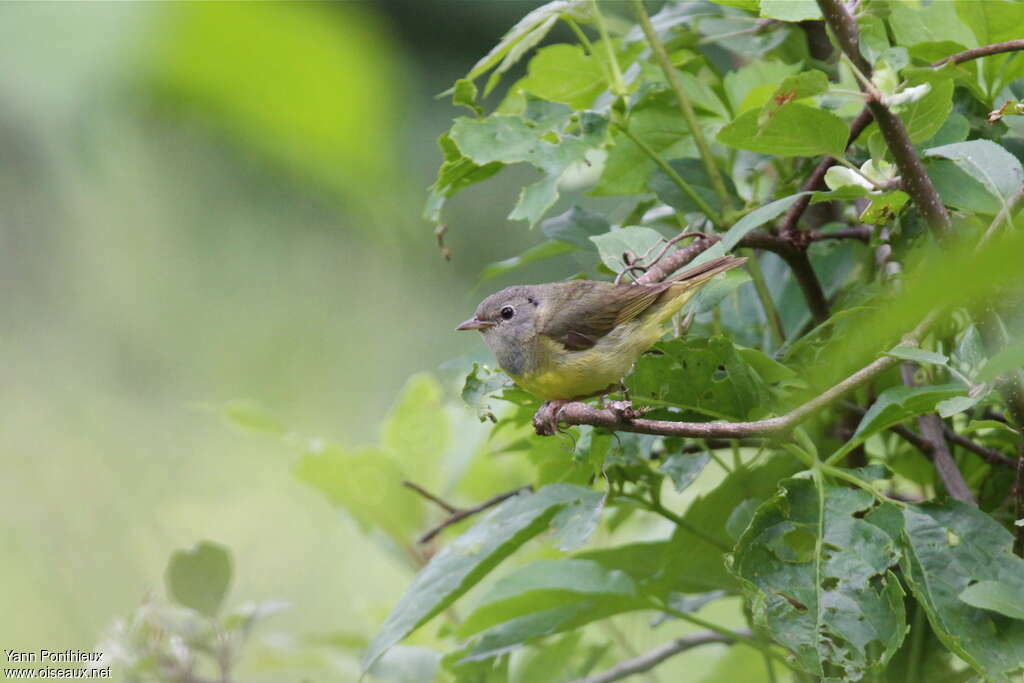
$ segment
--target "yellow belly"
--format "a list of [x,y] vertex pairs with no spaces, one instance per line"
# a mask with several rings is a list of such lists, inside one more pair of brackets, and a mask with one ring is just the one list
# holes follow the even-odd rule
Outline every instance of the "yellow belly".
[[537,372],[512,377],[523,389],[545,400],[567,400],[587,397],[606,392],[627,374],[638,357],[660,339],[662,333],[660,321],[655,318],[642,321],[635,321],[621,325],[599,340],[594,347],[580,351],[569,351],[557,343],[545,337],[540,338],[540,362]]

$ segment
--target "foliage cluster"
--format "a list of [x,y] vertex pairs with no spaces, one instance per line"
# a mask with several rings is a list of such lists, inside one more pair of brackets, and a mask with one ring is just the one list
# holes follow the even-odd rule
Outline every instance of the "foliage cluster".
[[[530,12],[448,92],[466,110],[439,140],[444,160],[424,210],[426,219],[441,224],[446,201],[518,163],[537,169],[508,214],[544,234],[531,250],[485,268],[484,281],[549,258],[569,277],[631,277],[734,249],[750,257],[749,267],[708,287],[666,339],[639,360],[627,383],[633,403],[649,408],[642,421],[609,418],[605,408],[579,408],[562,437],[538,437],[530,424],[538,403],[493,369],[474,364],[461,394],[482,422],[443,402],[441,384],[429,376],[414,377],[385,422],[378,445],[358,451],[298,438],[266,417],[235,406],[232,416],[303,450],[294,472],[419,571],[364,652],[364,669],[380,679],[486,681],[615,681],[707,641],[733,645],[708,681],[731,679],[741,658],[764,680],[1013,681],[1024,675],[1024,578],[1021,467],[1022,439],[1020,257],[1024,250],[1020,203],[1024,188],[1024,44],[986,51],[981,47],[1019,40],[1024,4],[999,0],[942,2],[769,0],[669,1],[651,16],[641,1],[554,0]],[[633,611],[696,625],[709,639],[672,641],[660,657],[624,653],[594,627]],[[740,598],[747,630],[706,619],[704,607]],[[755,424],[783,416],[783,428],[726,432],[718,426]],[[566,25],[575,42],[544,44],[557,24]],[[440,532],[418,547],[413,536],[441,519]],[[680,494],[715,479],[680,512]],[[704,438],[681,437],[678,424],[692,425]],[[668,531],[652,540],[650,521],[657,518]],[[520,61],[526,73],[499,92]],[[481,504],[467,509],[446,502],[449,496]],[[587,207],[591,197],[605,198],[602,213]],[[419,646],[398,645],[415,632]],[[515,553],[517,568],[498,569]],[[480,585],[475,601],[459,600]]]

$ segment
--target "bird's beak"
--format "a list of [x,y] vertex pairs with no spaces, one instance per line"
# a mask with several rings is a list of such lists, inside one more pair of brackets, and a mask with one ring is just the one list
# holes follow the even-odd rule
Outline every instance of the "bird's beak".
[[489,321],[483,320],[474,317],[465,321],[456,327],[455,329],[459,331],[470,330],[483,330],[491,327],[495,324]]

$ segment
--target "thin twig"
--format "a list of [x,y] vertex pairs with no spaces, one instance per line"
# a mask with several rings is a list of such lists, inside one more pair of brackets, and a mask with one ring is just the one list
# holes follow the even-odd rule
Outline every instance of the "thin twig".
[[[611,668],[599,674],[576,680],[572,683],[610,683],[640,673],[648,671],[667,659],[684,651],[707,644],[716,643],[731,644],[736,640],[712,631],[706,631],[677,638],[634,658],[620,662]],[[737,634],[744,635],[748,637],[752,635],[750,631],[738,631]]]
[[421,544],[429,542],[442,531],[452,525],[501,503],[510,498],[515,496],[524,491],[532,491],[532,486],[521,487],[499,494],[484,502],[470,508],[457,508],[431,494],[421,487],[409,481],[403,481],[403,485],[413,490],[422,496],[438,505],[450,513],[448,517],[440,523],[429,530],[417,540]]
[[939,67],[948,62],[952,62],[956,64],[996,54],[1024,50],[1024,39],[1019,39],[977,47],[960,52],[935,62],[932,66]]
[[689,98],[684,89],[667,51],[659,39],[641,0],[632,0],[635,14],[653,53],[669,85],[674,92],[683,116],[686,121],[705,166],[713,188],[720,200],[723,210],[727,213],[731,211],[731,201],[726,187]]

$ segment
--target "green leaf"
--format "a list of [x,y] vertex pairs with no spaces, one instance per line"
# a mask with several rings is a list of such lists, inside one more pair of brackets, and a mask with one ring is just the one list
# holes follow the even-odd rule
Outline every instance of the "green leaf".
[[575,204],[567,212],[541,222],[541,231],[551,239],[570,244],[579,249],[586,250],[594,249],[595,245],[590,238],[610,231],[610,223],[603,215],[589,211]]
[[829,155],[840,156],[844,154],[849,134],[849,128],[843,120],[828,112],[797,103],[790,103],[778,109],[761,131],[758,125],[760,111],[748,111],[720,130],[717,136],[717,141],[732,147],[780,157]]
[[[689,184],[700,198],[717,211],[722,211],[721,200],[713,188],[705,166],[702,161],[695,159],[677,159],[668,162],[675,172]],[[661,200],[681,213],[701,212],[700,208],[687,193],[683,192],[670,176],[659,168],[655,170],[648,180],[648,186]]]
[[504,164],[496,162],[480,165],[462,153],[447,131],[439,137],[438,142],[444,156],[444,161],[438,172],[437,178],[432,186],[423,211],[423,219],[438,224],[441,220],[441,211],[446,200],[463,188],[490,178],[503,168]]
[[398,604],[389,615],[381,629],[364,654],[363,667],[364,672],[385,652],[414,630],[442,611],[479,581],[504,559],[529,540],[544,531],[553,517],[563,506],[599,493],[584,488],[563,484],[542,487],[536,494],[519,495],[507,500],[433,557],[428,565],[420,571]]
[[878,195],[871,195],[871,201],[859,217],[860,222],[871,225],[883,225],[893,222],[909,199],[909,195],[901,190],[895,190]]
[[980,182],[954,162],[946,159],[928,159],[926,165],[927,171],[944,204],[955,208],[987,215],[994,215],[998,213],[1002,203]]
[[750,602],[755,626],[793,653],[797,664],[807,673],[832,680],[859,680],[869,674],[881,672],[901,643],[907,630],[901,585],[889,569],[900,557],[899,543],[871,520],[879,511],[872,496],[862,490],[828,486],[819,492],[808,478],[783,480],[781,492],[761,505],[736,547],[731,569],[742,582]]
[[942,418],[947,418],[970,409],[984,397],[958,396],[939,402],[936,406],[937,411]]
[[459,629],[459,636],[466,637],[518,617],[552,608],[604,596],[619,598],[637,597],[636,583],[626,574],[621,571],[607,568],[594,560],[563,558],[554,560],[544,560],[532,563],[498,580],[469,615]]
[[208,617],[215,617],[220,609],[228,592],[232,571],[231,553],[224,546],[208,541],[202,541],[189,550],[178,550],[173,553],[166,569],[165,580],[168,593],[171,599]]
[[897,346],[886,353],[886,355],[905,360],[919,363],[930,364],[945,365],[948,361],[948,357],[943,354],[914,347],[902,346]]
[[1010,586],[999,581],[986,580],[971,584],[960,593],[959,598],[964,602],[975,607],[996,612],[1018,620],[1024,620],[1024,595],[1020,591],[1020,585]]
[[1024,343],[1017,341],[1007,345],[986,362],[979,373],[979,380],[984,381],[990,381],[1008,372],[1018,370],[1024,366]]
[[1020,38],[1020,26],[1024,25],[1024,5],[1018,2],[977,2],[973,0],[958,0],[955,4],[957,14],[960,20],[970,28],[974,34],[977,45],[986,45]]
[[519,87],[545,100],[569,105],[574,109],[580,110],[589,108],[597,96],[607,88],[601,64],[597,58],[586,54],[580,45],[557,44],[540,49],[530,61],[528,75],[518,83]]
[[235,424],[245,430],[263,433],[276,436],[282,436],[288,432],[287,427],[274,415],[263,406],[253,401],[243,400],[235,400],[227,403],[224,407],[224,415]]
[[853,436],[854,440],[861,442],[870,436],[907,419],[933,411],[939,401],[964,393],[965,386],[960,383],[942,385],[910,387],[904,386],[894,386],[883,391],[862,418]]
[[728,230],[717,243],[697,256],[691,263],[691,267],[724,255],[733,249],[748,234],[755,229],[785,213],[788,209],[803,193],[798,193],[774,201],[760,207],[745,215]]
[[1004,148],[989,140],[974,140],[927,149],[925,156],[946,158],[954,162],[964,171],[980,182],[1004,206],[1019,192],[1024,184],[1024,170],[1019,160]]
[[[645,355],[638,360],[634,371],[627,380],[631,392],[637,402],[694,411],[700,415],[723,419],[748,419],[755,414],[762,415],[769,409],[771,395],[761,378],[753,371],[730,341],[721,335],[707,339],[700,338],[678,339],[660,343],[655,347],[662,355]],[[667,419],[680,419],[678,413],[673,415],[665,413]]]
[[430,490],[442,485],[440,461],[450,441],[451,429],[448,418],[441,403],[442,389],[436,378],[426,372],[411,376],[383,423],[381,430],[381,442],[384,448],[390,451],[408,477]]
[[733,112],[738,115],[751,109],[758,109],[766,103],[778,84],[787,77],[793,75],[801,70],[800,64],[788,64],[778,61],[757,60],[736,70],[728,72],[723,79],[723,84]]
[[476,104],[477,92],[477,88],[473,81],[466,79],[458,79],[453,87],[452,104],[456,106],[463,106],[468,108],[479,116],[483,114],[483,109]]
[[999,523],[973,505],[951,500],[941,504],[909,505],[903,510],[906,550],[901,564],[905,579],[918,603],[925,608],[932,629],[948,648],[988,680],[1005,683],[1018,680],[1024,657],[1024,621],[1004,617],[961,600],[960,596],[972,583],[986,581],[1002,582],[1015,596],[1024,595],[1024,561],[1012,553],[1013,537]]
[[888,5],[889,11],[888,21],[895,39],[895,43],[902,46],[909,47],[922,43],[953,42],[965,47],[974,45],[975,38],[971,31],[958,17],[955,5],[951,2],[938,2],[924,5],[896,2]]
[[[672,92],[658,91],[646,95],[631,111],[627,123],[630,133],[642,141],[663,159],[668,160],[681,157],[697,158],[699,154],[685,122],[680,115],[677,101]],[[615,131],[613,141],[600,181],[591,193],[597,196],[638,194],[646,191],[648,178],[657,166],[651,157],[621,131]]]
[[[598,526],[605,506],[606,496],[597,495],[584,498],[561,509],[557,514],[552,522],[552,527],[557,548],[565,552],[573,551],[587,544]],[[610,442],[610,436],[605,440]]]
[[827,75],[823,71],[813,70],[785,78],[772,94],[768,101],[762,108],[758,118],[758,128],[763,131],[768,122],[786,104],[826,92],[830,86]]
[[529,248],[518,256],[491,263],[485,266],[479,275],[479,282],[482,283],[514,271],[533,263],[574,251],[574,246],[566,242],[553,240],[547,240]]
[[[733,509],[747,501],[761,502],[775,494],[780,480],[793,474],[798,469],[794,459],[784,453],[778,453],[765,463],[754,467],[745,467],[734,470],[716,487],[695,500],[682,516],[686,526],[679,526],[675,530],[665,552],[662,584],[668,589],[686,593],[701,593],[720,588],[738,593],[739,587],[735,578],[726,568],[724,548],[733,548],[734,540],[727,530]],[[715,544],[710,543],[707,537],[718,540]],[[699,530],[702,534],[698,535],[692,530]]]
[[614,272],[622,270],[626,265],[623,260],[624,251],[631,251],[638,257],[643,255],[649,250],[666,241],[660,233],[650,228],[635,226],[629,226],[617,230],[613,230],[603,234],[591,236],[589,239],[596,245],[602,261],[605,265]]
[[762,0],[760,10],[760,16],[788,22],[797,22],[822,19],[820,8],[815,0]]
[[528,50],[540,43],[562,15],[571,11],[579,4],[578,0],[555,0],[533,10],[523,17],[513,28],[508,31],[489,53],[475,64],[465,78],[472,80],[494,68],[484,92],[485,96],[500,82],[500,76],[517,63]]
[[[955,86],[951,78],[944,75],[937,75],[929,71],[908,79],[909,86],[916,86],[927,82],[930,86],[929,92],[915,101],[895,107],[896,111],[903,123],[912,142],[916,144],[926,140],[937,134],[949,116],[952,109],[952,98]],[[862,139],[877,138],[881,139],[881,134],[876,123],[873,122],[862,135]]]
[[703,470],[710,459],[710,454],[706,452],[696,454],[673,454],[664,461],[659,470],[670,478],[677,492],[682,492],[692,484]]
[[420,528],[423,515],[422,503],[419,498],[403,487],[402,483],[407,477],[389,452],[376,448],[366,448],[349,452],[330,444],[315,444],[294,464],[293,473],[298,480],[321,492],[331,505],[342,508],[365,532],[378,528],[398,542],[403,543]]

